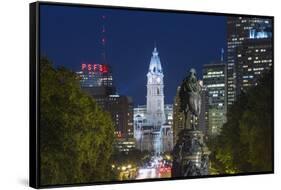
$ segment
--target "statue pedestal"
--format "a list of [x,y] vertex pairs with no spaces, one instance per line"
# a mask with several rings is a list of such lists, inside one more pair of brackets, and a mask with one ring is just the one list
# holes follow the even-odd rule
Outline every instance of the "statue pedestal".
[[173,150],[173,160],[172,177],[176,177],[197,176],[208,175],[208,157],[210,153],[204,141],[204,135],[201,130],[185,129],[179,133],[179,137],[177,142]]

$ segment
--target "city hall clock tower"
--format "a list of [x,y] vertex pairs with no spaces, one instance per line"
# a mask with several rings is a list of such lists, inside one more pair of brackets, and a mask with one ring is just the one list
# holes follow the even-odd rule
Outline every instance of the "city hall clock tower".
[[158,57],[158,52],[156,47],[155,47],[153,52],[152,53],[151,62],[150,60],[149,70],[147,74],[147,106],[146,104],[147,110],[147,117],[148,123],[149,123],[154,126],[160,126],[165,123],[164,104],[164,88],[163,77],[164,77],[162,68],[159,56]]

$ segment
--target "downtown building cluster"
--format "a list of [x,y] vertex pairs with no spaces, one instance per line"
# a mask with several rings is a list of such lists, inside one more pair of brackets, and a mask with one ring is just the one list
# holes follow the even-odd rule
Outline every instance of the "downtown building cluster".
[[203,82],[204,86],[207,91],[207,99],[205,107],[206,109],[206,117],[208,121],[208,134],[211,136],[219,135],[223,125],[227,120],[227,112],[231,106],[237,99],[241,93],[246,93],[247,89],[258,84],[258,80],[262,75],[265,72],[271,69],[273,64],[272,55],[272,23],[271,19],[265,19],[250,17],[227,17],[227,46],[226,59],[224,62],[223,55],[220,61],[214,64],[206,64],[203,68]]
[[265,73],[272,69],[273,62],[272,31],[272,20],[265,18],[243,17],[227,17],[227,47],[226,56],[222,53],[221,59],[219,60],[203,66],[203,94],[203,106],[205,118],[202,118],[202,122],[206,123],[207,132],[210,137],[220,134],[223,125],[227,120],[227,112],[237,99],[241,93],[246,93],[249,88],[258,85],[259,78]]
[[[146,89],[146,104],[134,107],[133,99],[125,95],[119,95],[114,84],[110,65],[106,64],[81,64],[81,71],[77,72],[79,77],[82,90],[92,96],[101,108],[110,113],[115,129],[115,145],[118,150],[122,152],[128,152],[135,149],[152,152],[159,154],[172,151],[173,147],[177,140],[178,134],[183,128],[184,117],[180,110],[179,87],[176,93],[173,104],[165,104],[164,99],[164,74],[157,48],[155,47],[148,67]],[[226,51],[222,50],[220,59],[203,65],[202,70],[196,73],[202,72],[202,79],[200,83],[202,87],[201,100],[202,98],[201,113],[196,121],[200,130],[209,137],[213,137],[220,134],[223,125],[227,120],[227,113],[232,104],[234,104],[241,93],[247,92],[247,89],[258,84],[258,80],[263,74],[271,69],[273,65],[272,34],[272,20],[266,18],[244,17],[226,17],[226,31],[227,47]]]
[[172,151],[173,147],[172,123],[173,119],[173,105],[164,104],[164,76],[160,60],[156,46],[153,51],[147,74],[147,97],[146,95],[147,105],[140,105],[134,108],[132,98],[125,95],[119,95],[114,85],[111,67],[107,64],[81,64],[81,71],[77,72],[80,82],[81,89],[92,97],[98,103],[99,107],[110,114],[115,128],[115,147],[121,152],[127,153],[135,149],[152,152],[159,155],[159,154]]

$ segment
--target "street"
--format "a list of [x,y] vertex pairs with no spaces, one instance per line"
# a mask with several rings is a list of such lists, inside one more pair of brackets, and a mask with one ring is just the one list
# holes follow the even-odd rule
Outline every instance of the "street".
[[136,178],[137,179],[144,179],[161,178],[167,178],[171,177],[171,171],[170,169],[154,168],[140,168],[138,172],[138,174]]

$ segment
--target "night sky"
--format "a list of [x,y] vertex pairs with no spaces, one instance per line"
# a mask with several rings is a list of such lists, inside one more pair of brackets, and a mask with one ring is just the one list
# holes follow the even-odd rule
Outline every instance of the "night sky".
[[132,97],[135,105],[146,104],[146,76],[155,42],[156,44],[164,73],[164,85],[165,103],[171,104],[175,95],[177,87],[186,75],[188,70],[193,67],[197,70],[198,77],[202,79],[202,66],[220,59],[220,54],[221,48],[226,48],[226,17],[222,16],[190,14],[140,11],[93,8],[67,6],[41,5],[40,10],[40,50],[41,54],[46,56],[53,62],[56,67],[63,66],[68,68],[73,71],[77,71],[81,70],[81,63],[100,63],[101,59],[101,46],[100,42],[102,23],[102,15],[106,15],[106,34],[107,42],[106,46],[108,63],[112,68],[114,83],[120,95],[127,95]]

